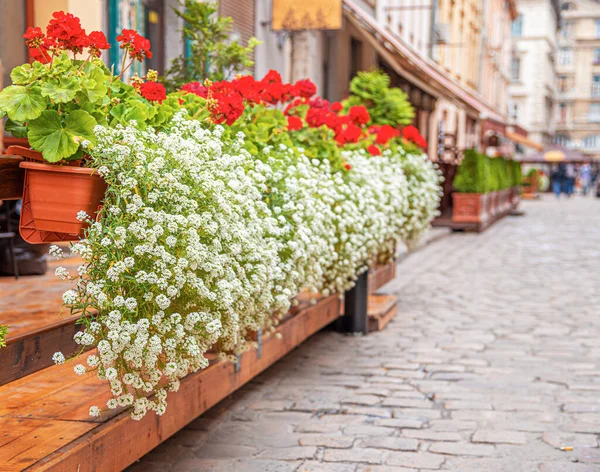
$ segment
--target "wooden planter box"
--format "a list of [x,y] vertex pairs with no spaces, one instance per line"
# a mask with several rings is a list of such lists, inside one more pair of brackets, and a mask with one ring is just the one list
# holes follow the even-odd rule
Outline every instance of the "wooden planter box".
[[493,202],[488,203],[488,200],[491,200],[492,195],[490,194],[461,193],[455,192],[453,195],[453,210],[452,221],[458,223],[466,223],[485,224],[489,218],[489,209],[493,207]]

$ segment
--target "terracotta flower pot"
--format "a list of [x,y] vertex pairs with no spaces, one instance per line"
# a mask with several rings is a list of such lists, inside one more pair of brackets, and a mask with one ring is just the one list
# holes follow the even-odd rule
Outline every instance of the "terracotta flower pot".
[[453,200],[453,210],[452,221],[460,223],[485,223],[489,216],[487,210],[487,200],[490,196],[487,194],[461,193],[456,192],[452,194]]
[[[103,179],[93,169],[78,167],[51,165],[34,162],[21,162],[20,167],[25,169],[26,173],[25,179],[24,200],[28,197],[31,220],[27,223],[29,229],[33,223],[36,230],[78,236],[82,236],[87,223],[77,220],[77,213],[82,210],[94,219],[105,193],[106,185]],[[21,225],[24,226],[22,213]]]

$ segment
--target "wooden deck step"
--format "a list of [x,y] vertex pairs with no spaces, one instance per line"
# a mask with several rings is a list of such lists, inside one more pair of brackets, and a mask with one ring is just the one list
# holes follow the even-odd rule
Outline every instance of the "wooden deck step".
[[397,297],[392,295],[375,294],[373,295],[369,295],[368,302],[368,328],[369,332],[380,331],[384,329],[385,327],[397,313]]
[[169,395],[167,412],[160,418],[151,413],[140,421],[131,420],[128,411],[114,410],[97,419],[88,416],[89,405],[103,405],[110,396],[108,385],[92,374],[80,378],[73,373],[74,361],[60,366],[49,367],[0,387],[0,468],[3,472],[24,470],[79,472],[121,470],[134,462],[197,417],[246,383],[296,347],[310,336],[338,318],[340,311],[340,301],[337,295],[319,298],[313,305],[306,297],[301,297],[301,303],[276,330],[277,335],[264,336],[260,351],[254,350],[244,353],[240,359],[239,368],[230,363],[214,362],[208,368],[183,378],[179,392]]
[[80,328],[75,323],[78,317],[61,312],[62,294],[72,286],[68,283],[60,280],[54,275],[54,271],[59,265],[68,269],[72,274],[76,274],[77,266],[82,262],[77,257],[60,262],[50,262],[48,272],[42,276],[24,276],[16,280],[10,277],[0,278],[0,323],[8,326],[7,346],[0,351],[0,386],[52,365],[51,357],[54,352],[60,351],[67,355],[71,355],[77,352],[79,347],[73,340],[73,336]]

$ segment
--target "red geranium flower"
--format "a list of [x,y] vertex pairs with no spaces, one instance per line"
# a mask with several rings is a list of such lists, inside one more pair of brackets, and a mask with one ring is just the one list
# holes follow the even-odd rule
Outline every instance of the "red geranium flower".
[[349,163],[345,163],[343,164],[344,168],[348,171],[351,170],[352,167],[351,166]]
[[415,137],[419,135],[419,133],[416,127],[415,127],[411,125],[404,127],[402,130],[402,136],[406,139],[410,141],[413,141]]
[[26,45],[31,48],[37,47],[41,45],[45,36],[41,29],[42,28],[37,27],[33,28],[34,27],[28,27],[24,35],[23,36],[26,40]]
[[80,19],[70,13],[66,13],[62,11],[58,11],[53,13],[52,17],[46,29],[46,34],[52,45],[65,50],[69,50],[75,53],[81,53],[89,44],[89,40],[84,30],[81,26]]
[[354,143],[358,142],[360,138],[362,133],[361,129],[357,126],[353,124],[349,124],[343,131],[342,135],[346,143]]
[[343,109],[343,105],[338,101],[331,103],[330,108],[333,112],[337,113],[341,111]]
[[166,99],[166,89],[162,84],[155,82],[145,82],[141,85],[139,90],[141,95],[145,98],[150,101],[156,101],[159,103]]
[[91,54],[97,57],[101,57],[101,51],[106,50],[110,48],[110,44],[108,42],[104,33],[99,31],[92,31],[88,37],[90,42],[89,47],[90,54]]
[[207,98],[208,89],[207,87],[198,82],[191,82],[187,84],[184,84],[181,88],[181,90],[190,93],[197,95],[203,98]]
[[298,80],[294,85],[294,90],[295,96],[299,96],[305,98],[310,98],[315,95],[317,90],[316,86],[313,82],[308,79]]
[[288,130],[292,131],[301,129],[303,126],[302,120],[299,117],[295,116],[288,116],[287,118],[288,126]]
[[367,151],[373,156],[381,155],[381,151],[379,147],[373,144],[367,148]]
[[153,56],[150,50],[151,44],[149,40],[138,34],[135,30],[127,29],[123,29],[121,34],[116,37],[117,41],[120,43],[120,48],[127,50],[130,58],[137,60],[141,62],[145,57],[149,59]]
[[398,130],[387,124],[382,126],[377,130],[376,143],[382,145],[386,145],[390,139],[397,137],[401,134]]
[[367,124],[370,120],[370,116],[368,110],[364,106],[360,105],[358,106],[354,106],[350,107],[349,111],[349,115],[355,125],[362,125]]

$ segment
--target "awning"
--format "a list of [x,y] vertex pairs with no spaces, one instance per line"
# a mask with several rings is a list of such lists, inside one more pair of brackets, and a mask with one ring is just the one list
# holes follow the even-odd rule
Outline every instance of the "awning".
[[542,151],[544,149],[544,145],[535,141],[533,141],[526,137],[520,134],[509,131],[506,132],[506,137],[512,141],[516,143],[521,144],[527,147],[534,149],[538,151]]
[[535,154],[524,157],[520,162],[527,163],[549,163],[547,164],[556,163],[577,163],[590,162],[591,158],[579,151],[574,149],[569,149],[562,146],[554,145],[551,145],[544,147],[543,151]]
[[471,107],[486,118],[497,122],[504,123],[505,119],[482,99],[478,94],[468,89],[448,75],[444,69],[434,62],[421,56],[409,46],[379,25],[376,19],[371,16],[351,0],[344,0],[344,11],[348,19],[359,28],[365,30],[372,38],[371,44],[379,51],[387,51],[388,56],[392,53],[403,70],[402,75],[406,75],[408,79],[415,78],[418,86],[425,84],[430,85],[429,89],[434,88],[442,95],[448,98],[455,99]]

